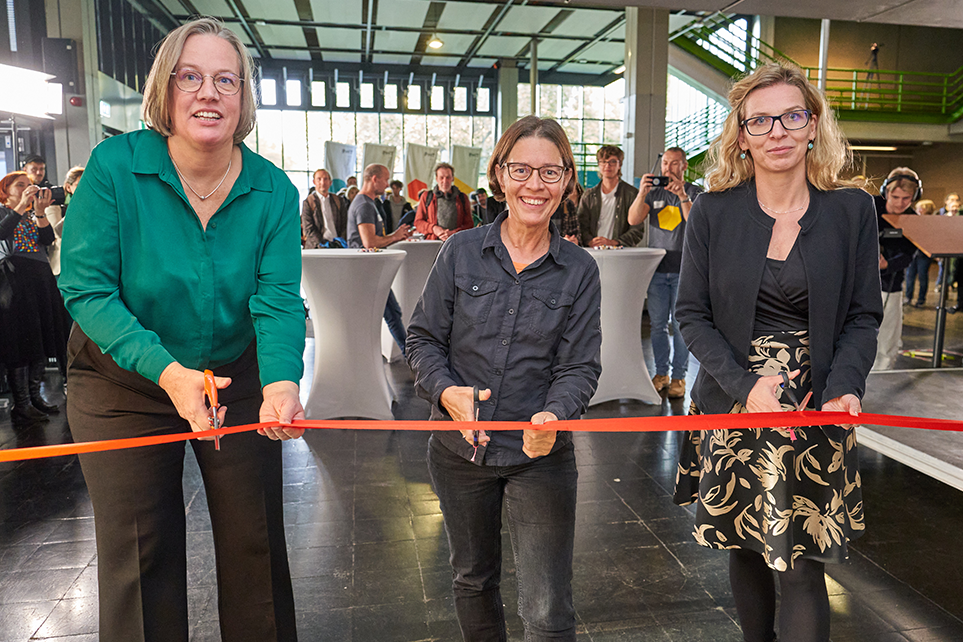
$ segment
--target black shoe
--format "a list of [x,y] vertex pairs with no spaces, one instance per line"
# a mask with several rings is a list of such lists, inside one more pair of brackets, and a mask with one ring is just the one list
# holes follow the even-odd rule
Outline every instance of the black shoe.
[[960,308],[959,304],[954,306],[948,307],[945,311],[950,314],[954,314],[958,312]]
[[59,414],[59,408],[55,405],[48,404],[41,394],[41,387],[45,371],[45,365],[43,361],[38,361],[30,364],[29,371],[28,386],[30,401],[33,407],[46,414]]
[[903,305],[906,306],[912,305],[910,304],[912,303],[911,300],[909,298],[905,298],[903,301]]
[[39,395],[31,398],[31,403],[32,407],[43,413],[48,415],[53,414],[59,414],[60,411],[58,406],[47,404],[43,398]]
[[11,420],[16,424],[31,424],[49,420],[46,414],[30,405],[24,406],[15,406],[11,412]]
[[914,308],[921,309],[925,307],[925,302],[922,301],[918,301],[912,305]]

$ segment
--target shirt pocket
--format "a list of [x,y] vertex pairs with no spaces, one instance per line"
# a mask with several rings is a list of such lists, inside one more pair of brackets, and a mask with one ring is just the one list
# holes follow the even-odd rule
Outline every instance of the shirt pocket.
[[529,326],[530,330],[541,337],[554,339],[564,330],[574,299],[572,294],[559,291],[540,289],[531,290],[532,299],[530,303]]
[[495,299],[499,282],[485,279],[474,278],[470,276],[455,276],[456,296],[454,304],[454,316],[462,323],[468,326],[474,326],[485,322],[488,318]]

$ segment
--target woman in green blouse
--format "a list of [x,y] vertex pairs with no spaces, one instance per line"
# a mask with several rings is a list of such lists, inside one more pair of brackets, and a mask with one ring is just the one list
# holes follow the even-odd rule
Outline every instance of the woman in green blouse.
[[[220,421],[226,425],[303,419],[298,396],[305,328],[300,297],[300,245],[296,190],[282,172],[241,144],[256,120],[251,57],[236,35],[214,20],[201,18],[172,31],[162,42],[146,85],[143,117],[150,129],[110,138],[94,150],[64,229],[60,286],[76,324],[69,343],[69,421],[76,441],[202,431],[210,428],[202,370],[213,369],[220,392]],[[146,640],[163,630],[165,640],[188,640],[185,523],[182,481],[185,447],[180,443],[80,456],[95,514],[99,565],[100,640]],[[302,430],[276,428],[222,438],[219,452],[210,439],[190,441],[204,480],[215,545],[221,634],[224,640],[296,640],[294,606],[283,531],[280,440],[300,437]]]

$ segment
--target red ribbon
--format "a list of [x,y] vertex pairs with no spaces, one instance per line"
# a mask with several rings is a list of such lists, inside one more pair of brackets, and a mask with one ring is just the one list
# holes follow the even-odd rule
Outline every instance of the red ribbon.
[[[694,431],[727,429],[778,428],[848,424],[856,421],[861,424],[948,431],[963,431],[963,421],[864,413],[856,417],[840,412],[802,411],[795,412],[612,418],[557,421],[537,426],[524,422],[484,422],[484,430],[506,430],[543,429],[586,432],[631,432]],[[277,421],[220,428],[208,431],[0,450],[0,462],[6,462],[107,451],[185,441],[198,437],[221,436],[281,426]],[[340,420],[304,420],[291,423],[294,428],[315,429],[387,430],[428,431],[434,430],[479,429],[479,424],[471,422]]]

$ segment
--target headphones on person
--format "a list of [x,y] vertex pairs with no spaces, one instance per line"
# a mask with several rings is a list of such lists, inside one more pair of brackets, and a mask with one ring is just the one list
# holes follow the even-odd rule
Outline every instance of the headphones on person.
[[912,200],[915,202],[921,198],[923,188],[922,181],[916,176],[909,174],[898,174],[889,177],[884,181],[880,189],[880,196],[886,199],[887,186],[893,183],[902,180],[906,180],[912,182],[917,186]]

